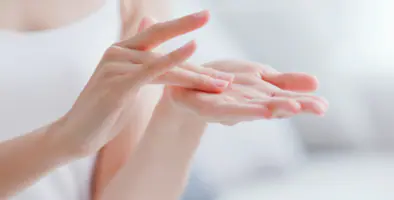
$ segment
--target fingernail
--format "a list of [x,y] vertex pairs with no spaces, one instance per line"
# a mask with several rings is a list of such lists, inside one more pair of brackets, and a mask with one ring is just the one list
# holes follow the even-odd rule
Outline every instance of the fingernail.
[[321,104],[322,103],[318,103],[314,105],[314,109],[316,114],[320,115],[324,115],[324,114],[326,110],[326,106]]
[[324,103],[327,108],[329,105],[329,104],[328,100],[322,97],[321,98],[322,102]]
[[214,79],[213,82],[213,84],[217,87],[222,88],[226,88],[229,84],[229,82],[227,81],[222,80],[218,79]]
[[234,78],[234,75],[232,74],[218,71],[217,73],[216,71],[216,78],[227,81],[232,82]]
[[201,11],[192,15],[195,17],[198,18],[205,18],[207,14],[208,11],[206,10],[202,10],[204,11]]
[[291,106],[292,104],[291,111],[293,114],[297,114],[299,113],[301,108],[302,108],[301,104],[296,101],[291,101]]

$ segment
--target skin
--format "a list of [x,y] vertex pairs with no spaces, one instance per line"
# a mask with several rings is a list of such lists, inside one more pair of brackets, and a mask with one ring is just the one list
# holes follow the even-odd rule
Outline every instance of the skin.
[[[306,94],[286,91],[314,91],[318,82],[309,75],[293,73],[283,74],[256,63],[240,61],[217,61],[206,64],[207,69],[185,62],[188,57],[192,55],[196,47],[194,42],[189,43],[176,51],[164,56],[150,51],[156,46],[171,38],[202,27],[209,20],[206,12],[150,27],[155,22],[144,20],[139,24],[144,15],[152,13],[154,6],[149,6],[149,1],[139,2],[144,9],[135,10],[137,3],[125,1],[122,8],[125,40],[114,45],[107,50],[96,71],[71,110],[60,119],[44,127],[18,138],[0,143],[0,161],[8,164],[0,166],[0,176],[5,180],[0,187],[0,197],[8,197],[30,185],[50,171],[73,160],[95,153],[101,149],[93,185],[93,199],[176,199],[181,192],[187,175],[189,163],[203,133],[207,123],[212,122],[230,125],[245,121],[267,118],[283,117],[304,112],[323,113],[327,107],[323,99]],[[0,27],[21,31],[54,28],[70,23],[102,5],[102,1],[86,0],[86,6],[79,6],[81,1],[53,1],[44,12],[26,1],[6,1],[0,2],[0,8],[13,8],[0,13]],[[158,105],[144,105],[147,101],[145,94],[151,94],[155,91],[145,88],[146,84],[168,84]],[[79,8],[71,14],[63,12],[68,7]],[[212,113],[208,106],[215,106],[222,112]],[[26,169],[19,163],[28,161],[31,165]],[[16,15],[23,12],[21,8],[28,8],[24,15]],[[143,31],[134,37],[127,37],[135,34],[137,30]],[[167,125],[180,123],[180,128]],[[50,3],[48,0],[41,0],[41,3]],[[239,72],[239,66],[247,70]],[[46,24],[45,28],[36,24]],[[160,170],[154,166],[164,166]],[[158,191],[153,194],[145,191]],[[227,67],[230,62],[234,67]],[[129,123],[137,120],[140,123]]]
[[[303,112],[310,112],[316,114],[323,114],[327,106],[325,100],[311,95],[283,90],[272,83],[277,83],[286,89],[306,91],[315,89],[315,80],[308,75],[297,73],[282,74],[266,66],[256,63],[241,61],[216,61],[211,63],[207,63],[206,67],[219,69],[234,74],[235,78],[231,85],[221,93],[208,93],[184,88],[177,86],[166,86],[164,94],[155,111],[145,134],[136,151],[110,182],[100,199],[173,199],[178,199],[186,180],[191,159],[198,145],[207,123],[221,123],[227,125],[233,125],[241,122],[267,118],[286,117]],[[299,84],[294,84],[293,79],[296,79]],[[276,111],[285,111],[281,113]]]

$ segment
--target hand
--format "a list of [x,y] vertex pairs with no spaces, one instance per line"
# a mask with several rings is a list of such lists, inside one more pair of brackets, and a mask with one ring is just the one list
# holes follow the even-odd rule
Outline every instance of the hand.
[[[55,127],[60,127],[60,134],[65,142],[70,145],[73,151],[82,156],[84,156],[95,152],[117,135],[124,124],[121,123],[129,120],[120,117],[125,107],[132,107],[141,87],[152,82],[179,85],[186,87],[191,86],[201,86],[198,81],[204,80],[205,86],[210,86],[218,80],[205,75],[203,79],[193,82],[193,77],[198,78],[203,77],[199,74],[191,71],[192,68],[183,69],[179,68],[175,71],[175,67],[189,58],[194,52],[196,47],[193,41],[176,50],[166,55],[157,57],[144,64],[135,61],[147,55],[141,49],[148,47],[154,47],[167,40],[184,33],[193,30],[201,25],[201,20],[205,20],[205,15],[201,16],[190,15],[182,18],[157,25],[127,40],[115,44],[107,50],[93,75],[75,103],[69,112],[57,122]],[[228,85],[228,81],[224,81],[226,84],[222,86]]]
[[[140,64],[159,58],[161,55],[157,53],[148,52],[166,41],[175,37],[200,28],[208,22],[209,18],[209,12],[203,11],[179,19],[161,23],[156,23],[153,19],[147,18],[142,20],[138,29],[139,33],[133,40],[120,43],[130,49],[135,49],[132,51],[124,51],[119,57],[124,60],[132,61],[133,63]],[[175,68],[157,78],[153,83],[176,85],[192,89],[196,89],[204,91],[217,93],[222,91],[232,81],[233,77],[231,74],[222,72],[217,70],[209,69],[194,65],[181,66]],[[134,40],[137,40],[141,42],[135,43]]]
[[[329,104],[324,99],[308,94],[299,92],[311,92],[316,90],[318,83],[315,77],[301,73],[281,73],[270,67],[257,63],[241,61],[229,61],[218,61],[205,64],[204,67],[228,73],[235,75],[235,79],[229,87],[220,94],[207,93],[180,87],[167,86],[165,90],[164,102],[168,102],[168,98],[176,108],[174,109],[180,109],[201,117],[206,121],[211,122],[218,122],[227,125],[232,125],[242,121],[290,117],[296,114],[307,112],[319,115],[323,115]],[[148,18],[145,18],[142,23],[143,25],[141,29],[151,26],[155,22]],[[189,63],[182,63],[180,67],[193,66]],[[149,62],[148,58],[142,62]]]
[[167,86],[165,95],[174,102],[177,108],[184,109],[196,115],[200,116],[209,122],[218,122],[225,125],[233,125],[243,121],[248,121],[260,119],[266,119],[290,117],[296,114],[307,112],[318,115],[323,115],[328,107],[328,103],[322,98],[309,94],[297,92],[295,91],[312,91],[316,90],[318,84],[316,78],[307,74],[299,73],[280,73],[272,68],[256,63],[250,62],[226,60],[228,61],[217,61],[206,64],[203,66],[229,73],[233,73],[235,77],[232,83],[225,91],[220,94],[213,94],[177,87]]

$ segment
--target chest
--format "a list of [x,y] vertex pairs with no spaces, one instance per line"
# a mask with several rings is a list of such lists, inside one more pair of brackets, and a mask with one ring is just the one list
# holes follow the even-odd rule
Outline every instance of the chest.
[[93,13],[101,8],[105,4],[105,0],[66,0],[68,1],[60,0],[42,0],[30,1],[28,0],[12,1],[4,1],[0,2],[0,29],[23,31],[32,31],[53,29],[70,24]]

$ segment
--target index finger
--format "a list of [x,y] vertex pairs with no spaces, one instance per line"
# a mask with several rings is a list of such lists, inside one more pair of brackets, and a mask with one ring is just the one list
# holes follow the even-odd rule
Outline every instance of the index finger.
[[209,11],[202,11],[197,13],[196,13],[182,17],[178,19],[173,20],[156,24],[133,37],[129,39],[123,41],[117,44],[119,46],[132,49],[139,50],[143,51],[150,50],[171,39],[175,37],[195,30],[202,27],[208,22],[209,18]]

